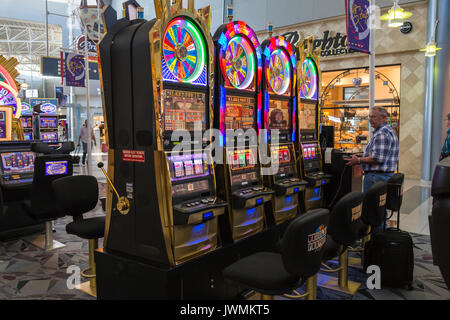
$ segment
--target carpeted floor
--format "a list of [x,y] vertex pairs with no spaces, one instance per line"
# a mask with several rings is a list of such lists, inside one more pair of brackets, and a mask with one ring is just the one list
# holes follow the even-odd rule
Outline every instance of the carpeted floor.
[[[72,218],[65,218],[54,221],[54,239],[64,243],[66,247],[46,252],[20,239],[6,242],[0,242],[0,300],[39,299],[94,299],[94,298],[77,290],[69,289],[66,283],[69,275],[66,271],[69,266],[74,265],[79,266],[82,270],[88,267],[88,245],[86,240],[82,240],[76,236],[68,235],[65,231],[65,225],[70,222]],[[438,269],[432,262],[430,240],[429,236],[412,234],[415,246],[414,250],[415,258],[414,279],[413,290],[393,288],[383,288],[379,290],[368,290],[365,284],[367,276],[361,269],[349,267],[349,280],[361,282],[362,286],[354,296],[341,293],[318,287],[317,299],[350,300],[434,300],[450,299],[450,293],[447,289]],[[96,216],[104,214],[99,203],[96,209],[88,214],[88,216]],[[319,286],[324,277],[319,276]],[[277,297],[278,301],[285,298]]]

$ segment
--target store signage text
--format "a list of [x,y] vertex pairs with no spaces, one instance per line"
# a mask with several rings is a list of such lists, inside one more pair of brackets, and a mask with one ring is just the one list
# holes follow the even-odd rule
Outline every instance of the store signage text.
[[[356,52],[355,51],[347,47],[347,35],[342,33],[338,32],[333,36],[329,30],[323,32],[323,37],[318,39],[314,39],[313,46],[315,50],[321,48],[321,57],[335,56],[347,54]],[[300,38],[298,31],[293,31],[282,34],[293,46],[297,43]]]

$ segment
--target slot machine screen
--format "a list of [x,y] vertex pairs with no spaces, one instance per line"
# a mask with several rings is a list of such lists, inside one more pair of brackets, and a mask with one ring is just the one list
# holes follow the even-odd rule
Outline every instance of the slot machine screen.
[[48,161],[46,162],[45,163],[45,174],[46,176],[67,174],[68,165],[68,161]]
[[4,111],[0,111],[0,138],[2,139],[6,139],[7,135],[6,128],[6,112]]
[[285,100],[280,100],[270,99],[269,103],[269,107],[268,122],[269,120],[268,129],[271,130],[275,129],[282,130],[289,130],[290,128],[289,105],[289,101]]
[[289,146],[283,145],[285,146],[275,146],[271,147],[272,162],[274,163],[283,164],[287,164],[292,162],[293,161],[291,148]]
[[52,141],[57,141],[58,139],[57,133],[55,132],[43,132],[45,133],[41,133],[41,140],[45,141],[43,142]]
[[168,156],[172,185],[172,195],[177,196],[175,197],[183,196],[190,193],[198,193],[210,191],[210,180],[209,178],[210,174],[206,154],[198,153],[199,154],[176,155]]
[[41,117],[40,120],[40,128],[56,128],[58,127],[57,118]]
[[249,184],[255,182],[259,181],[259,175],[258,171],[259,169],[256,165],[256,156],[255,150],[248,149],[240,150],[235,149],[228,151],[228,160],[231,164],[232,175],[231,176],[231,182],[232,186],[244,186]]
[[25,132],[24,135],[25,140],[33,140],[33,133],[27,132]]
[[303,159],[306,160],[317,160],[318,158],[317,148],[317,144],[304,144],[302,145]]
[[302,130],[315,130],[316,128],[316,104],[301,103],[299,107],[300,118],[299,123],[299,128]]
[[235,130],[240,129],[246,130],[249,129],[254,128],[255,99],[251,97],[243,97],[239,96],[227,95],[226,100],[225,123],[226,130],[227,129]]
[[35,153],[27,151],[25,152],[17,152],[1,153],[2,166],[4,174],[25,173],[30,173],[34,172]]
[[24,128],[32,128],[32,118],[30,117],[21,117],[21,121],[23,129]]
[[204,131],[206,127],[206,93],[175,90],[166,89],[163,94],[164,104],[164,130],[167,131],[181,130],[194,131],[196,122]]

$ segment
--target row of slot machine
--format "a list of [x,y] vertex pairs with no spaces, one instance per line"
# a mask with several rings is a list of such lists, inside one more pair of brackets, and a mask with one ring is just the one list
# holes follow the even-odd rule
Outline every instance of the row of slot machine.
[[22,125],[25,140],[40,140],[44,142],[54,142],[58,141],[58,121],[57,106],[51,103],[44,103],[39,107],[41,112],[37,115],[34,114],[33,109],[27,102],[21,102],[22,107],[20,120]]
[[[283,224],[309,209],[321,206],[324,186],[331,177],[322,173],[321,154],[318,137],[319,54],[312,49],[312,38],[307,38],[297,49],[281,36],[271,37],[260,44],[255,32],[243,21],[231,21],[224,24],[211,36],[208,25],[208,15],[194,9],[194,1],[160,1],[154,1],[157,18],[147,21],[142,18],[142,9],[135,0],[124,3],[123,19],[118,19],[115,10],[108,6],[102,11],[106,32],[99,44],[99,54],[104,112],[108,129],[108,172],[118,193],[124,195],[119,198],[107,191],[107,221],[103,253],[96,256],[98,282],[102,281],[102,272],[107,273],[102,254],[123,255],[168,266],[177,266],[206,255],[221,247],[244,241],[272,226]],[[183,139],[174,138],[178,130],[184,130]],[[262,163],[263,156],[271,160]],[[263,150],[261,140],[268,146]]]

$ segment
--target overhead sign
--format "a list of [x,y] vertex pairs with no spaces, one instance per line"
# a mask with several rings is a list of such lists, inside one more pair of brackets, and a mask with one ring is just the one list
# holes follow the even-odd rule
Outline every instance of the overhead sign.
[[52,98],[32,98],[34,99],[29,99],[29,103],[31,107],[33,107],[39,104],[43,104],[48,103],[55,105],[58,105],[58,99]]
[[370,4],[369,0],[345,0],[346,12],[346,23],[347,27],[348,47],[353,50],[365,53],[369,53],[370,43],[369,13]]
[[41,56],[41,74],[45,76],[48,76],[61,77],[61,59],[58,57],[49,57]]
[[98,42],[103,34],[105,30],[101,21],[101,15],[102,9],[104,5],[102,0],[97,0],[97,5],[88,5],[86,0],[82,0],[80,6],[77,11],[80,20],[81,26],[83,33],[87,33],[89,39]]

